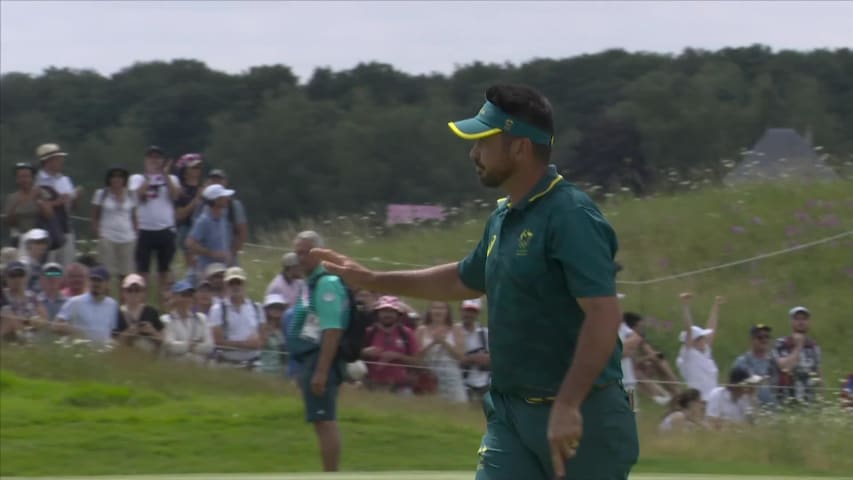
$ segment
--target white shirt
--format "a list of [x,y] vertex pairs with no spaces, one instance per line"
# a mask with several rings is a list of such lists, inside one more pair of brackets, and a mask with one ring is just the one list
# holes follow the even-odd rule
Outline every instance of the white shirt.
[[712,418],[716,418],[735,423],[742,423],[747,420],[747,416],[751,411],[752,407],[747,395],[741,395],[737,401],[733,401],[731,393],[726,387],[716,387],[710,393],[707,400],[706,412],[706,416]]
[[[223,308],[227,308],[227,328],[224,332],[225,339],[233,341],[244,341],[255,335],[259,335],[259,328],[263,321],[263,309],[257,304],[246,298],[239,308],[232,305],[229,298],[214,304],[209,312],[208,325],[211,329],[223,325]],[[221,352],[224,358],[234,361],[246,361],[260,356],[260,350],[237,350],[226,348]]]
[[111,340],[113,331],[117,326],[119,306],[115,300],[109,297],[105,297],[99,302],[95,300],[90,292],[70,298],[62,307],[55,318],[64,320],[82,331],[86,337],[92,340],[106,342]]
[[[635,388],[637,382],[632,358],[628,357],[622,357],[621,362],[623,377],[623,385],[627,388],[631,389]],[[618,334],[621,341],[624,343],[627,339],[636,334],[627,324],[623,323],[620,326]]]
[[276,294],[281,294],[290,307],[294,306],[301,290],[304,285],[304,280],[300,279],[295,279],[289,283],[285,281],[282,275],[278,274],[270,283],[267,288],[265,295]]
[[[169,189],[164,175],[151,175],[148,189],[141,195],[137,195],[138,204],[137,211],[138,221],[140,230],[157,231],[176,227],[174,203],[169,193]],[[144,182],[145,176],[141,174],[130,175],[128,186],[130,190],[137,191]],[[179,185],[179,179],[174,175],[168,176],[175,185]]]
[[[203,363],[214,348],[214,342],[211,331],[208,325],[207,318],[203,313],[190,313],[190,318],[179,317],[174,311],[169,314],[163,315],[161,319],[165,325],[164,332],[164,345],[169,356],[190,358],[199,362]],[[191,354],[189,351],[189,346],[191,342],[197,342]]]
[[[471,352],[476,350],[488,348],[488,328],[477,326],[472,333],[465,329],[465,352]],[[490,377],[490,372],[486,370],[482,370],[474,366],[470,366],[467,377],[465,379],[465,384],[471,387],[480,388],[489,385]]]
[[693,348],[689,348],[682,346],[677,359],[677,366],[682,376],[689,387],[699,390],[702,400],[707,401],[712,390],[718,386],[718,368],[713,359],[711,348],[707,347],[704,353]]
[[115,243],[126,243],[133,242],[136,238],[136,234],[132,220],[132,214],[137,205],[135,194],[131,190],[126,190],[121,202],[106,189],[99,189],[93,194],[92,204],[101,207],[99,230],[100,238]]
[[72,199],[76,197],[76,192],[72,182],[69,177],[61,173],[53,175],[44,170],[40,170],[37,175],[36,184],[38,186],[44,186],[52,188],[60,195],[69,195]]

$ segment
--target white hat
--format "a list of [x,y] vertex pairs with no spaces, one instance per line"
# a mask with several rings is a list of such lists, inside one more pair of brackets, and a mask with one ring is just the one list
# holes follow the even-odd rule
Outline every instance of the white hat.
[[803,313],[807,315],[808,316],[810,316],[810,312],[806,307],[802,306],[796,306],[789,311],[789,316],[792,317],[799,313]]
[[617,299],[621,299],[619,300],[626,298],[627,295],[623,293],[617,293]]
[[205,199],[210,201],[215,200],[222,197],[228,197],[232,196],[235,192],[234,190],[228,189],[219,184],[210,185],[204,189],[202,194]]
[[146,287],[146,283],[143,277],[137,274],[129,274],[123,279],[122,284],[122,288],[126,289],[133,285],[137,285],[142,287]]
[[281,294],[270,294],[265,297],[264,301],[263,306],[266,307],[273,305],[288,305],[288,303]]
[[282,257],[282,263],[283,267],[288,267],[297,266],[299,263],[298,256],[293,252],[287,252]]
[[226,270],[224,281],[227,282],[233,279],[238,279],[246,282],[247,277],[246,273],[242,268],[238,267],[231,267]]
[[223,273],[227,271],[227,266],[221,263],[215,262],[208,265],[205,269],[204,274],[205,278],[208,278],[219,273]]
[[25,241],[33,241],[44,240],[49,239],[49,235],[47,231],[39,228],[35,228],[28,231],[25,235]]
[[481,301],[478,297],[477,299],[471,299],[462,301],[461,310],[465,310],[469,309],[479,311],[481,310]]
[[52,157],[59,156],[67,156],[68,154],[61,149],[59,145],[55,144],[43,144],[38,146],[36,150],[36,155],[40,161],[46,160]]
[[[691,329],[691,335],[693,340],[712,334],[715,331],[712,329],[707,329],[703,328],[693,325]],[[679,336],[680,343],[684,343],[686,340],[686,332],[682,331]]]

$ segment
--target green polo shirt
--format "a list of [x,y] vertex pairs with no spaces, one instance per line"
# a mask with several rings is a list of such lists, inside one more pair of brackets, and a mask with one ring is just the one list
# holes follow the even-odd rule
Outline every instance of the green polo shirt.
[[[346,329],[349,317],[348,295],[345,288],[339,277],[328,273],[319,265],[307,278],[299,294],[294,307],[294,314],[287,332],[287,342],[289,350],[296,355],[307,353],[319,349],[323,331],[327,329]],[[313,295],[309,290],[309,285],[313,285]]]
[[[483,236],[476,248],[459,263],[459,274],[466,287],[487,294],[492,378],[492,389],[500,392],[528,396],[548,396],[556,394],[570,366],[585,315],[577,302],[578,298],[616,295],[615,285],[617,240],[614,231],[592,200],[578,188],[566,181],[550,166],[543,177],[525,198],[517,202],[502,200],[487,222]],[[601,385],[622,379],[620,341],[596,383]]]

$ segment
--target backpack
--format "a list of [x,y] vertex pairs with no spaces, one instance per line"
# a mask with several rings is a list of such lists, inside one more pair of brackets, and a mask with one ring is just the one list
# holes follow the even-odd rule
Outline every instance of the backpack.
[[[371,323],[368,306],[356,300],[355,296],[351,288],[342,282],[347,295],[349,308],[349,321],[341,337],[338,349],[338,357],[348,363],[354,362],[360,359],[362,350],[365,348],[367,339],[366,332]],[[325,271],[308,284],[309,294],[313,296],[314,290],[320,278],[330,274]]]

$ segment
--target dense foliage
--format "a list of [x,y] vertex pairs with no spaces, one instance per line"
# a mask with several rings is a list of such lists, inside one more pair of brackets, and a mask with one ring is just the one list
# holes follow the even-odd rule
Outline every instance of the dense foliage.
[[750,147],[766,127],[792,127],[809,136],[838,162],[849,161],[853,146],[853,49],[780,52],[759,45],[713,52],[686,50],[677,56],[613,50],[558,60],[544,58],[521,65],[472,64],[458,68],[452,75],[411,76],[379,63],[362,64],[349,71],[318,70],[302,84],[286,65],[258,66],[235,76],[216,71],[195,60],[137,63],[109,77],[94,72],[52,68],[37,76],[9,72],[0,78],[0,146],[4,194],[11,186],[10,164],[32,159],[35,146],[46,141],[58,142],[71,153],[66,168],[76,181],[90,187],[100,184],[104,167],[120,163],[138,170],[144,145],[157,143],[174,155],[202,151],[213,165],[227,169],[254,220],[296,218],[371,209],[389,202],[428,202],[452,204],[483,195],[467,158],[467,145],[447,132],[446,121],[475,113],[487,85],[503,81],[528,83],[542,90],[553,102],[558,129],[553,160],[575,179],[601,186],[604,192],[628,189],[638,194],[668,189],[688,179],[718,180],[743,149]]

